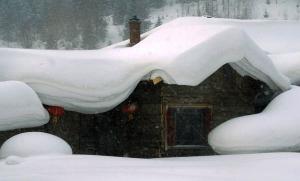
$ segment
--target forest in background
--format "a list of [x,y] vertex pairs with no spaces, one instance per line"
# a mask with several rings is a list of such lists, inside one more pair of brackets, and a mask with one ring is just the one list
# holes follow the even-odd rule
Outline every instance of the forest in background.
[[[2,47],[15,47],[34,48],[57,49],[96,49],[110,44],[128,37],[128,29],[126,25],[128,21],[133,15],[136,15],[143,21],[142,28],[143,33],[148,30],[172,19],[183,16],[200,16],[207,15],[215,17],[227,18],[250,19],[256,18],[277,19],[299,19],[300,9],[300,0],[0,0],[0,43]],[[276,9],[282,10],[276,14],[274,14]]]

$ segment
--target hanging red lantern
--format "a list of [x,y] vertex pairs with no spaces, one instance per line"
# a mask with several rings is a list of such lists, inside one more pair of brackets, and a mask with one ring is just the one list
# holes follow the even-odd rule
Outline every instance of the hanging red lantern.
[[49,106],[47,109],[52,118],[52,121],[54,125],[56,125],[59,119],[59,117],[63,116],[64,114],[64,108],[56,106]]
[[134,119],[133,118],[134,113],[136,113],[138,109],[138,107],[137,103],[133,102],[135,103],[131,103],[125,104],[122,106],[122,111],[124,114],[128,114],[128,119],[130,120]]
[[64,108],[56,106],[49,106],[47,109],[49,113],[53,116],[57,116],[58,117],[63,116],[64,112]]

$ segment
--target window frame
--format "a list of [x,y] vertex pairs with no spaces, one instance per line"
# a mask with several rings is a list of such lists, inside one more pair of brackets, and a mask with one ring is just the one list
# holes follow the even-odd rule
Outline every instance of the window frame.
[[212,128],[212,124],[213,120],[212,116],[213,110],[213,106],[209,104],[184,104],[179,104],[167,103],[163,106],[162,117],[162,121],[164,129],[163,130],[163,136],[164,146],[166,151],[172,149],[200,149],[209,147],[209,145],[171,145],[173,146],[168,145],[168,125],[167,116],[168,110],[170,107],[173,108],[188,108],[203,109],[207,109],[208,111],[207,116],[205,121],[204,119],[204,129],[206,136],[207,136],[209,132]]

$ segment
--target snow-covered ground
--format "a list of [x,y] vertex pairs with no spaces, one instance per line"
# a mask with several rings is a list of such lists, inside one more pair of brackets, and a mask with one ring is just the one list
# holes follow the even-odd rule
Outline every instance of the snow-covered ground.
[[120,158],[110,157],[77,155],[67,156],[43,156],[23,158],[10,158],[10,160],[0,160],[0,175],[1,181],[21,181],[19,180],[32,181],[91,181],[101,180],[108,181],[162,181],[234,181],[291,181],[298,180],[300,176],[300,172],[298,170],[300,166],[300,153],[272,153],[270,154],[260,154],[246,155],[224,156],[192,157],[180,158],[148,159],[149,160],[142,159]]
[[[300,51],[300,44],[297,40],[300,36],[300,24],[293,21],[246,21],[219,19],[214,19],[190,17],[178,19],[163,25],[145,34],[143,41],[133,47],[127,47],[127,41],[119,43],[103,49],[87,51],[69,51],[10,49],[0,49],[0,68],[1,72],[0,81],[13,80],[23,81],[36,91],[44,104],[61,106],[68,110],[86,113],[96,113],[108,111],[126,99],[135,88],[141,79],[148,78],[162,77],[165,83],[194,86],[199,84],[224,64],[229,63],[242,75],[249,75],[266,83],[272,88],[285,90],[289,89],[290,81],[277,70],[265,52],[274,53],[283,52]],[[285,30],[289,34],[281,34]]]
[[[21,128],[35,127],[40,126],[45,124],[49,121],[49,117],[48,113],[44,108],[41,103],[36,93],[27,85],[21,82],[11,81],[4,82],[0,82],[0,131]],[[1,67],[5,69],[10,67]]]

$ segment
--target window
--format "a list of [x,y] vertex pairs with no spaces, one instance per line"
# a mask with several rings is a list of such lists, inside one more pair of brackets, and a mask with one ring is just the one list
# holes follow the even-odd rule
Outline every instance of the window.
[[207,106],[188,106],[172,105],[168,105],[166,109],[165,116],[165,130],[166,144],[167,148],[181,148],[179,147],[186,148],[190,148],[207,146],[207,136],[211,126],[211,107]]

